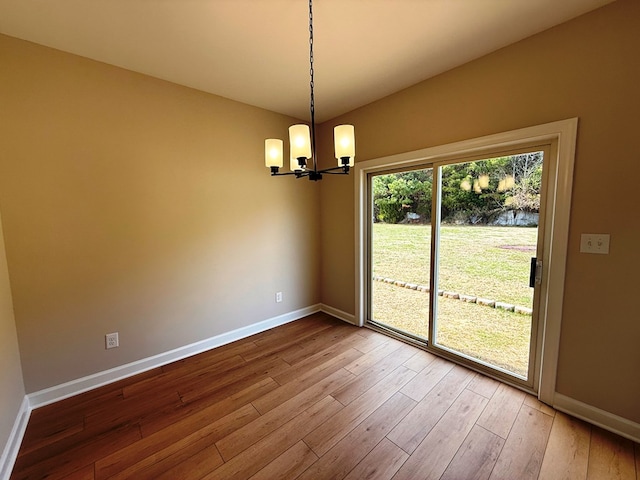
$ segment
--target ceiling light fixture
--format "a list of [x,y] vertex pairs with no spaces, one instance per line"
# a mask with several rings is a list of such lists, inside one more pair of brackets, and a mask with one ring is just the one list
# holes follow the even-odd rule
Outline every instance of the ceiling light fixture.
[[[313,181],[321,180],[324,173],[331,174],[348,174],[350,167],[354,166],[355,147],[354,125],[339,125],[334,128],[334,138],[335,156],[338,161],[338,166],[321,170],[318,169],[316,151],[314,91],[313,20],[313,0],[309,0],[309,22],[310,104],[311,126],[304,124],[292,125],[289,129],[290,157],[290,166],[291,172],[280,173],[279,169],[283,166],[283,141],[279,139],[265,139],[265,164],[271,171],[271,176],[282,175],[293,175],[297,178],[308,177]],[[313,169],[308,169],[309,160]]]

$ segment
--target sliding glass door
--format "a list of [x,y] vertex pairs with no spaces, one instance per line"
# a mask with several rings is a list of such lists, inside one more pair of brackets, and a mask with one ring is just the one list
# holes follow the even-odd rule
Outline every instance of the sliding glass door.
[[371,318],[388,327],[416,339],[427,339],[429,328],[429,300],[430,277],[432,190],[433,168],[415,170],[372,176],[371,183],[373,193],[371,241],[372,291]]
[[385,172],[369,175],[370,198],[369,321],[379,327],[411,339],[443,354],[508,376],[520,382],[530,383],[535,358],[536,258],[541,258],[541,226],[544,150],[536,149],[487,158],[459,161],[454,159],[412,170]]

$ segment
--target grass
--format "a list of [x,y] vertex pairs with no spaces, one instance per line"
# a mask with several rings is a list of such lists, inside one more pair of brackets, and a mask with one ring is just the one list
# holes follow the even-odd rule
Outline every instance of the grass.
[[[524,306],[531,306],[533,291],[529,286],[529,274],[530,258],[535,255],[537,228],[525,228],[475,226],[443,226],[441,230],[439,282],[439,288]],[[431,232],[431,225],[400,225],[374,224],[373,233],[373,274],[422,285],[429,285],[429,271]]]
[[[525,228],[475,226],[443,226],[441,230],[440,282],[439,289],[486,298],[531,308],[533,291],[528,285],[530,257],[535,255],[537,228]],[[523,376],[527,374],[531,317],[438,296],[437,340],[438,344]],[[373,228],[373,275],[429,286],[429,271],[431,227],[422,225],[397,225],[375,224]],[[375,320],[422,337],[428,338],[429,295],[424,293],[374,281],[373,290],[373,316]]]

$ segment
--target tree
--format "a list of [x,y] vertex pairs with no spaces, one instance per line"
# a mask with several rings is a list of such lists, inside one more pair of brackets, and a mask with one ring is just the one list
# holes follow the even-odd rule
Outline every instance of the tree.
[[514,178],[514,183],[511,194],[505,201],[506,207],[512,210],[519,210],[533,212],[539,212],[540,206],[540,196],[542,181],[543,155],[541,151],[532,153],[510,156],[511,162],[512,174]]
[[373,180],[373,190],[374,216],[375,220],[390,223],[397,223],[405,219],[408,212],[416,213],[424,219],[429,219],[431,210],[432,174],[431,168],[400,173],[375,176]]
[[[542,180],[542,152],[529,153],[446,165],[442,167],[442,176],[441,217],[443,221],[460,221],[466,223],[487,223],[498,214],[506,210],[537,212],[540,207],[540,192]],[[419,214],[423,220],[431,220],[433,170],[430,168],[398,173],[373,176],[373,198],[374,220],[390,223],[397,223],[403,221],[409,212]]]

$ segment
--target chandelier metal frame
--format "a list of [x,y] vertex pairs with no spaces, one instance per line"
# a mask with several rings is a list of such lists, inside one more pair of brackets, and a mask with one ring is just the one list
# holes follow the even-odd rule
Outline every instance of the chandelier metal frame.
[[[281,176],[292,175],[298,178],[308,177],[312,181],[322,180],[323,174],[343,175],[349,174],[350,168],[353,164],[355,155],[355,140],[352,125],[342,125],[335,127],[334,133],[335,139],[336,157],[338,161],[338,166],[324,169],[318,169],[316,146],[316,137],[314,83],[314,39],[313,16],[313,0],[309,0],[309,38],[310,110],[310,158],[303,155],[295,157],[291,156],[291,172],[280,172],[279,170],[282,165],[282,141],[278,139],[266,139],[265,154],[266,164],[270,169],[272,176]],[[274,145],[268,143],[279,142],[279,159],[275,160],[276,156],[271,149]],[[293,152],[293,140],[291,130],[296,127],[308,127],[305,125],[295,125],[290,128],[290,143]]]

